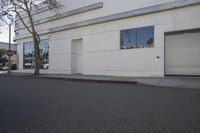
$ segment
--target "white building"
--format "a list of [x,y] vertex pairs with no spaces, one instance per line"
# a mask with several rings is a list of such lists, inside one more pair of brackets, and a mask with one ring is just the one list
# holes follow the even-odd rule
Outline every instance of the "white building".
[[[5,42],[0,42],[0,49],[4,49],[8,50],[9,48],[9,44]],[[16,51],[17,51],[17,44],[11,44],[11,50]]]
[[[33,14],[37,29],[43,40],[41,46],[43,50],[41,50],[42,60],[42,67],[49,64],[48,73],[70,74],[101,75],[149,77],[162,77],[166,75],[200,75],[200,0],[59,0],[63,6],[58,15],[55,11],[50,11],[45,8],[38,10]],[[31,37],[22,24],[18,20],[16,24],[16,35],[15,39],[18,44],[19,62],[19,69],[30,69],[33,63],[33,49]]]

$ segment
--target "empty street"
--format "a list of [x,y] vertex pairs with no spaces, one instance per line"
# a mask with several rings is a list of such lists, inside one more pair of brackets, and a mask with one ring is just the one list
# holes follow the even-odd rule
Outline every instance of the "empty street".
[[0,76],[0,133],[200,133],[200,90],[193,90],[177,88],[163,88],[135,85],[116,84],[75,82],[54,80],[19,77]]

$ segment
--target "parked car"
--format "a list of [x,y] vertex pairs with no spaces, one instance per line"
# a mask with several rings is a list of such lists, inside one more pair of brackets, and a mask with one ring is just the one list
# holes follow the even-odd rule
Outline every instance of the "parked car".
[[2,70],[7,71],[8,70],[8,66],[4,66],[3,68],[2,66]]
[[49,64],[43,64],[43,68],[46,69],[50,68],[49,67]]
[[0,63],[0,70],[2,70],[3,65],[4,64]]

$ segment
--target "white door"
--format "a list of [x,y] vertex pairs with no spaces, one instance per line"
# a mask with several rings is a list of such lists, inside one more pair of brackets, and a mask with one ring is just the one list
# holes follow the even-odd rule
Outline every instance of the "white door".
[[165,40],[165,74],[168,75],[200,75],[200,31],[192,31],[188,32],[184,32],[175,34],[172,34],[166,35]]
[[83,40],[81,39],[75,39],[77,40],[72,40],[72,48],[71,52],[72,50],[71,59],[71,64],[72,62],[71,66],[72,68],[72,73],[77,74],[82,74],[83,70]]

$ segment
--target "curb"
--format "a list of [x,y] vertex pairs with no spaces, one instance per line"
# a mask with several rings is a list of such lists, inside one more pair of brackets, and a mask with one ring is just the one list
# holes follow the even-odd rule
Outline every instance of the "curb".
[[43,79],[56,80],[69,81],[76,82],[80,82],[95,83],[103,83],[118,84],[125,84],[136,85],[139,83],[136,81],[130,81],[114,80],[109,80],[95,79],[91,79],[75,78],[69,78],[53,77],[45,77],[41,75],[37,76],[33,75],[13,75],[4,74],[0,75],[0,76],[13,77],[28,78]]
[[114,80],[108,80],[94,79],[87,79],[73,78],[66,78],[52,77],[47,77],[33,76],[36,78],[44,79],[57,80],[68,81],[81,82],[96,83],[103,83],[118,84],[128,84],[137,85],[138,82],[134,81],[124,81],[116,80],[118,81]]

